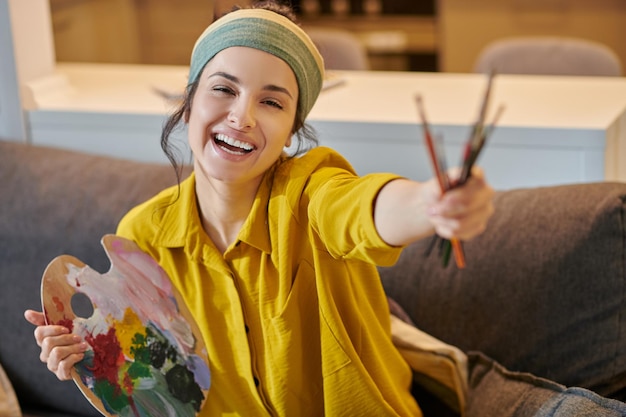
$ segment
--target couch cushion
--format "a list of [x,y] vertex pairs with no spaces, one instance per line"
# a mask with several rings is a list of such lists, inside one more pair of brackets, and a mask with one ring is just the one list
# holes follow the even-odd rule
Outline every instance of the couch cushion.
[[100,245],[100,239],[105,233],[115,233],[117,223],[127,210],[167,186],[175,183],[174,170],[166,165],[146,164],[47,148],[0,141],[0,183],[2,187],[2,203],[0,209],[0,313],[4,323],[0,328],[0,360],[12,382],[25,414],[31,409],[42,408],[64,415],[100,416],[72,382],[60,382],[39,360],[39,350],[33,338],[33,327],[22,318],[24,310],[30,308],[41,310],[40,283],[44,269],[53,258],[61,254],[72,254],[101,272],[108,270],[109,263]]
[[484,234],[464,244],[468,268],[460,270],[453,264],[444,269],[436,252],[426,258],[424,254],[429,239],[413,244],[404,251],[396,266],[380,269],[387,293],[405,309],[419,328],[448,343],[467,351],[481,351],[514,371],[525,371],[570,386],[586,387],[605,395],[626,399],[626,304],[624,206],[626,184],[600,183],[525,189],[500,192],[495,196],[496,211]]
[[592,391],[581,388],[569,388],[551,381],[528,374],[509,371],[496,362],[477,352],[470,352],[468,356],[470,372],[468,403],[465,417],[622,417],[626,415],[626,403],[602,397]]

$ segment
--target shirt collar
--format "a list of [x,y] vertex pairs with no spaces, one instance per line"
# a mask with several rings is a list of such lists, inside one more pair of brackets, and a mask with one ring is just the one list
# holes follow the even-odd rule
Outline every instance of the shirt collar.
[[[178,191],[174,191],[171,204],[165,208],[161,232],[154,238],[159,241],[154,243],[166,247],[184,247],[196,258],[201,258],[204,244],[209,240],[203,229],[197,204],[195,172],[192,172],[188,178],[181,182]],[[268,207],[271,190],[271,178],[274,170],[270,169],[265,175],[261,182],[251,210],[238,235],[237,240],[245,243],[267,253],[271,253],[271,246],[268,221]]]
[[262,180],[258,190],[251,210],[238,235],[238,240],[243,242],[259,250],[267,253],[271,253],[271,245],[268,220],[268,212],[271,189],[271,176],[266,173]]

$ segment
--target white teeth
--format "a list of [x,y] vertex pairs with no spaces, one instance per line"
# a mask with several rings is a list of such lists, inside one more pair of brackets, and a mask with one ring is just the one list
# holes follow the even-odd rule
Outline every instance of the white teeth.
[[217,134],[216,137],[217,140],[225,143],[231,146],[233,146],[242,149],[246,151],[250,151],[254,149],[254,147],[253,146],[249,144],[235,139],[223,134]]

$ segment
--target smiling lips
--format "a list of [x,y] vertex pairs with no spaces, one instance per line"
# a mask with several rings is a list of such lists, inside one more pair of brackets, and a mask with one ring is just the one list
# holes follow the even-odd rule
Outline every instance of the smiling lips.
[[246,143],[223,134],[216,134],[215,137],[215,141],[218,146],[226,152],[235,155],[243,155],[252,152],[255,148],[252,144]]

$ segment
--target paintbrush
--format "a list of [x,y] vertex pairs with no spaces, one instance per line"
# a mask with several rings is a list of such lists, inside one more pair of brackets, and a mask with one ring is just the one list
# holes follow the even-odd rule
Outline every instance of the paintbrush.
[[[425,140],[428,148],[430,157],[441,189],[443,193],[454,187],[462,185],[471,177],[471,171],[483,148],[487,139],[493,131],[495,125],[505,106],[499,107],[493,120],[489,126],[485,126],[485,121],[490,99],[495,72],[490,72],[477,119],[473,127],[469,138],[464,148],[461,173],[458,180],[451,184],[446,174],[445,161],[441,144],[442,140],[434,141],[425,115],[422,98],[418,95],[416,99],[418,110],[422,123]],[[444,267],[448,264],[451,250],[454,250],[456,263],[459,268],[465,268],[464,252],[461,241],[454,239],[443,239],[440,246]],[[440,237],[435,235],[426,250],[427,257]]]
[[483,97],[478,116],[465,147],[462,164],[462,170],[457,185],[463,185],[467,180],[471,174],[471,170],[478,156],[484,145],[486,138],[485,121],[491,95],[493,80],[496,73],[492,72],[489,75],[486,88]]
[[[431,162],[442,194],[450,189],[450,184],[445,167],[445,158],[443,154],[443,148],[441,144],[442,139],[436,142],[433,138],[426,117],[421,96],[416,96],[416,102],[418,109],[419,116],[422,122],[423,132]],[[460,269],[465,267],[465,259],[462,246],[457,238],[451,238],[449,243],[454,253],[457,265]],[[444,257],[444,266],[447,265],[449,257],[449,250],[444,250],[448,255]]]

